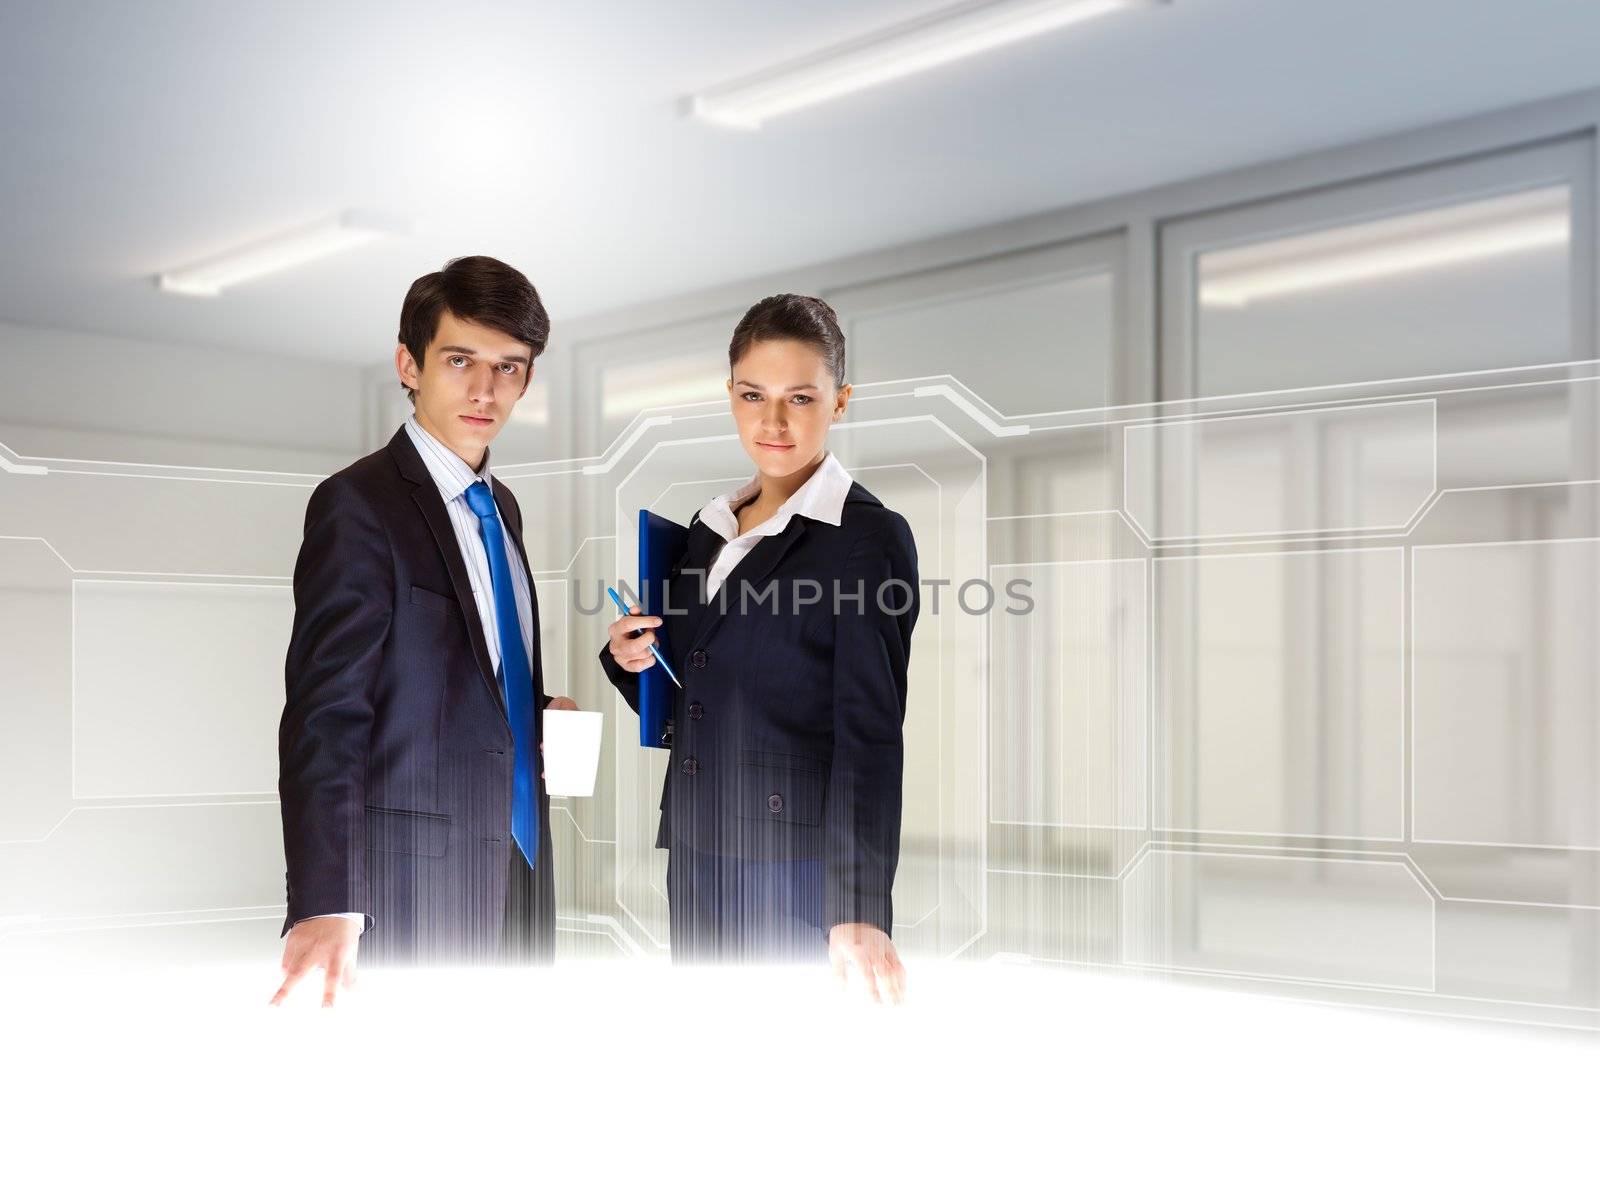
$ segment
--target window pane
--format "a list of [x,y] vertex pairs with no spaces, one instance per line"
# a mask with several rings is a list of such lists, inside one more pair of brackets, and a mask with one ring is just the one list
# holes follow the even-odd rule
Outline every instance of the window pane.
[[857,318],[852,326],[853,376],[861,383],[940,374],[952,375],[982,398],[1007,414],[1103,406],[1111,401],[1113,285],[1111,273],[1102,271],[1030,283],[1000,290],[955,295],[914,306],[888,310]]
[[1570,261],[1572,206],[1570,188],[1562,184],[1207,250],[1194,257],[1197,388],[1203,395],[1564,361],[1573,356]]

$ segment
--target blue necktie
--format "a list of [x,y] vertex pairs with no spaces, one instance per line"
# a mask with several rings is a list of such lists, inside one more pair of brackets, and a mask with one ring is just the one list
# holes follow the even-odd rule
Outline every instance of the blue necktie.
[[476,481],[464,491],[468,505],[478,517],[491,573],[501,665],[500,679],[515,746],[512,835],[530,867],[536,863],[539,821],[535,803],[534,784],[535,721],[531,669],[523,639],[503,530],[490,489],[484,481]]

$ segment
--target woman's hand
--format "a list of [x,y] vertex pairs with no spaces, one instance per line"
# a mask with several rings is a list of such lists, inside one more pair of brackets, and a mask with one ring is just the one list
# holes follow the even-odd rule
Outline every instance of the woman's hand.
[[[655,660],[648,647],[656,641],[654,629],[662,624],[662,618],[645,615],[641,606],[635,605],[626,616],[618,617],[609,627],[609,653],[622,669],[631,673],[637,673],[655,665]],[[630,633],[643,629],[638,637],[631,637]]]
[[832,927],[829,933],[829,958],[841,986],[847,986],[849,970],[852,966],[865,982],[875,1002],[899,1003],[905,998],[906,974],[889,934],[867,923],[843,923]]

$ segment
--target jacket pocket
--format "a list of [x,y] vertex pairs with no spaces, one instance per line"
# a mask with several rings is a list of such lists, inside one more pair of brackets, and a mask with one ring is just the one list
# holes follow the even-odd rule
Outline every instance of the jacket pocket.
[[733,809],[741,817],[810,826],[819,826],[828,774],[828,762],[805,755],[742,750],[739,759]]
[[452,823],[449,815],[384,807],[367,806],[365,810],[366,824],[366,847],[371,850],[435,857],[444,856]]
[[412,604],[422,606],[437,611],[457,616],[463,616],[459,602],[453,598],[412,584],[410,590],[410,600]]

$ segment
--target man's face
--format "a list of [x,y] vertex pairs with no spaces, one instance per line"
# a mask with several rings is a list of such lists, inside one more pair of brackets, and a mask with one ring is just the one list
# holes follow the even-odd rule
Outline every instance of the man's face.
[[423,359],[413,359],[404,344],[397,347],[396,366],[401,382],[416,392],[415,410],[418,423],[475,469],[480,468],[486,448],[502,429],[517,401],[524,395],[534,367],[529,345],[494,329],[459,318],[445,310]]

